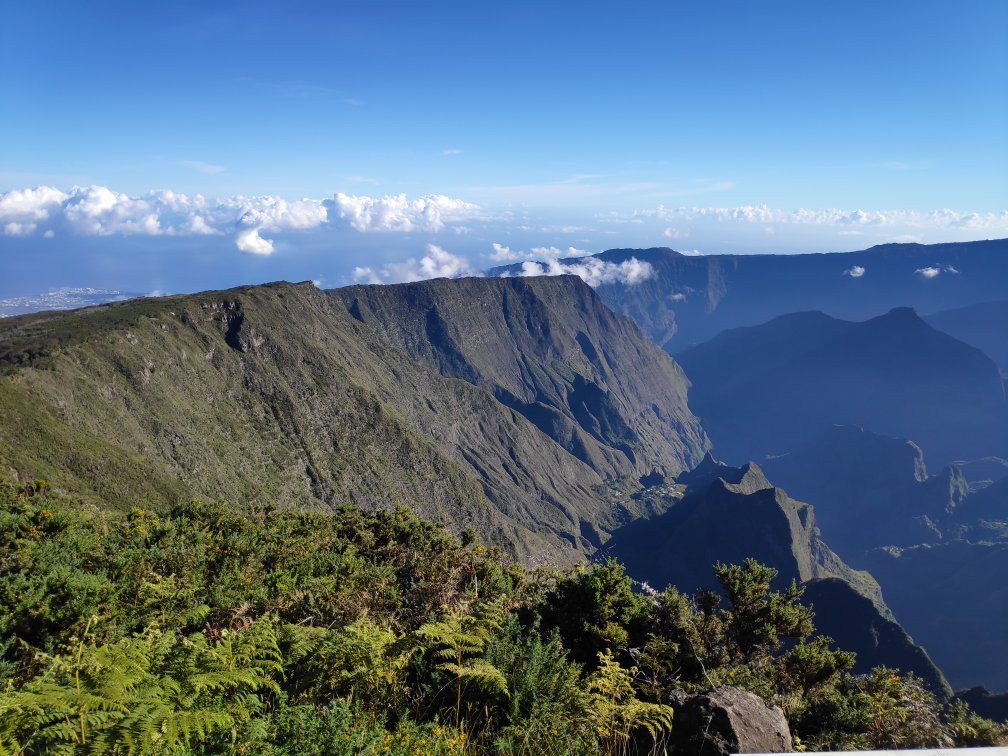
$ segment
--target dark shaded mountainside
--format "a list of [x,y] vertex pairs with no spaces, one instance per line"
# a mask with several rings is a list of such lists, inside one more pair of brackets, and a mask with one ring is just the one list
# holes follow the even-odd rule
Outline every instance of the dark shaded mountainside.
[[[955,687],[986,685],[998,690],[1008,689],[1008,663],[1003,646],[1008,634],[1008,592],[1001,577],[1008,574],[1008,470],[1002,460],[988,459],[967,465],[950,465],[929,477],[921,448],[908,440],[886,437],[858,428],[836,426],[788,454],[764,461],[768,475],[795,495],[814,504],[822,535],[850,565],[869,571],[878,579],[888,604],[915,639],[924,645]],[[999,471],[1003,478],[993,482],[984,478]]]
[[934,327],[980,349],[993,359],[1002,371],[1008,373],[1008,300],[981,303],[939,312],[925,316],[925,320]]
[[[689,256],[668,248],[611,249],[594,257],[617,264],[634,257],[649,264],[653,270],[651,278],[631,284],[616,282],[600,285],[597,292],[610,308],[633,319],[649,338],[673,354],[712,337],[726,329],[762,323],[774,317],[798,311],[819,310],[837,318],[863,320],[901,305],[930,313],[1008,298],[1008,239],[927,245],[915,244],[888,244],[848,253],[778,255],[770,254]],[[492,273],[520,274],[520,264],[493,269]]]
[[992,485],[973,486],[958,465],[950,465],[929,476],[922,449],[912,441],[885,436],[852,426],[834,426],[787,454],[769,458],[763,463],[767,473],[800,498],[814,503],[821,530],[832,546],[849,561],[858,564],[867,550],[881,546],[905,547],[926,543],[960,539],[966,537],[983,540],[998,532],[997,520],[1008,518],[1008,508],[1000,504],[1008,499],[1008,477]]
[[818,631],[837,640],[839,647],[856,651],[859,672],[883,664],[914,672],[941,696],[952,692],[940,670],[894,619],[872,575],[850,568],[821,538],[812,507],[773,485],[754,462],[735,468],[716,461],[708,454],[698,468],[680,475],[668,492],[672,502],[665,513],[648,521],[634,521],[616,533],[604,553],[625,563],[629,574],[661,591],[670,584],[685,592],[694,592],[710,583],[704,565],[718,563],[737,564],[751,558],[776,568],[778,589],[794,581],[807,588],[803,601],[814,606]]
[[[395,288],[406,302],[433,290],[449,300],[480,301],[473,288],[486,287],[486,302],[506,299],[512,319],[539,329],[540,352],[527,364],[559,386],[542,405],[559,418],[549,427],[570,429],[570,443],[562,445],[522,414],[497,400],[492,389],[476,385],[488,362],[465,369],[461,352],[446,377],[433,361],[414,358],[347,311],[339,294],[325,293],[308,284],[275,284],[6,319],[0,323],[0,359],[7,371],[0,379],[0,468],[22,477],[45,477],[56,485],[114,505],[129,506],[139,498],[160,507],[194,495],[276,503],[282,507],[323,507],[352,502],[373,510],[408,503],[423,517],[473,529],[529,562],[575,562],[616,528],[644,511],[619,491],[638,488],[637,475],[657,470],[674,475],[700,458],[707,442],[685,404],[686,383],[674,361],[647,341],[631,323],[610,313],[578,278],[529,281],[443,282]],[[656,389],[634,386],[632,375],[662,378]],[[479,332],[481,305],[465,312],[467,326]],[[445,347],[435,328],[429,353]],[[622,374],[614,378],[609,365],[618,355]],[[500,332],[495,349],[511,350]],[[628,435],[630,426],[645,428],[645,435]],[[562,321],[577,312],[573,325]]]
[[718,453],[733,462],[791,451],[833,424],[860,425],[886,435],[912,439],[940,464],[991,455],[1005,456],[1008,445],[1008,402],[997,366],[979,350],[932,328],[910,308],[897,308],[862,323],[839,320],[818,312],[801,312],[779,317],[763,325],[729,330],[703,344],[680,353],[677,358],[694,385],[690,405],[702,420]]

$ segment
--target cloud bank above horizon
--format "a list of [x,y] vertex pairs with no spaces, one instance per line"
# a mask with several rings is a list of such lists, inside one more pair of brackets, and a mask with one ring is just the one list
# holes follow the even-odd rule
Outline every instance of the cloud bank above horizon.
[[[482,205],[442,194],[428,194],[410,199],[403,193],[375,197],[336,192],[330,198],[289,200],[275,195],[249,196],[239,195],[209,200],[201,194],[188,195],[167,189],[154,190],[144,195],[128,195],[103,186],[74,186],[66,191],[48,185],[0,192],[0,228],[6,236],[105,235],[232,236],[238,250],[254,254],[272,254],[274,245],[263,233],[312,230],[325,226],[350,228],[358,232],[439,232],[447,228],[461,234],[473,230],[464,224],[514,221],[511,210],[494,212]],[[661,225],[661,238],[686,241],[694,234],[688,224],[710,221],[720,224],[749,226],[761,233],[773,235],[780,226],[833,226],[841,236],[861,235],[867,229],[913,228],[923,233],[949,229],[964,229],[1008,234],[1008,211],[981,212],[943,208],[929,211],[911,210],[780,209],[758,204],[733,207],[667,206],[660,204],[653,208],[595,213],[594,228],[578,225],[543,227],[542,232],[559,231],[575,235],[591,230],[620,235],[611,229],[623,226]],[[532,255],[552,257],[589,254],[573,245],[562,251],[556,247],[532,247]],[[496,243],[490,257],[497,261],[514,261],[521,258],[506,245]]]
[[[276,195],[233,195],[215,199],[163,189],[135,195],[98,185],[59,188],[45,185],[0,193],[0,258],[19,265],[40,289],[62,285],[90,285],[131,290],[178,289],[248,281],[230,270],[256,270],[255,277],[323,279],[330,285],[353,282],[391,283],[443,276],[473,275],[498,265],[518,264],[518,275],[577,274],[593,286],[613,281],[636,283],[651,275],[648,264],[636,260],[616,266],[591,259],[590,255],[614,247],[674,246],[686,254],[859,250],[877,243],[958,241],[1008,236],[1008,210],[991,212],[952,210],[781,209],[758,204],[733,207],[667,206],[601,212],[575,208],[565,211],[482,203],[440,193],[412,196],[402,193],[373,196],[336,191],[330,197],[289,199]],[[161,272],[150,280],[109,271],[100,279],[54,279],[59,260],[73,258],[82,270],[96,246],[87,239],[101,239],[103,256],[109,248],[128,255],[132,239],[161,240],[142,247],[151,265],[160,265]],[[185,282],[173,283],[180,275],[177,260],[191,258]],[[271,261],[250,269],[240,259]],[[857,279],[864,270],[850,269],[846,274]],[[0,295],[18,292],[11,286]]]

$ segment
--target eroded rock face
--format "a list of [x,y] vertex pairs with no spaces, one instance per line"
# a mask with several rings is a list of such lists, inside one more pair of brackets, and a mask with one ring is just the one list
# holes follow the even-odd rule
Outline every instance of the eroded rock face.
[[769,707],[756,695],[733,687],[721,686],[705,693],[692,695],[683,693],[673,696],[671,703],[675,710],[672,736],[675,752],[700,756],[726,756],[733,753],[767,753],[792,751],[792,741],[787,721],[780,707]]

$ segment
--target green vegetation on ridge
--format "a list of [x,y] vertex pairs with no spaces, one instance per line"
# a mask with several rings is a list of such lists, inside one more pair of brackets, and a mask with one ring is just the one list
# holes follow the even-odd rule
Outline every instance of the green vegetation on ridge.
[[529,572],[468,536],[460,540],[402,510],[370,514],[349,506],[327,514],[189,502],[160,515],[138,508],[121,514],[51,492],[45,483],[0,486],[0,746],[11,752],[361,753],[529,753],[560,742],[569,753],[644,752],[663,743],[675,713],[666,705],[672,690],[700,690],[719,683],[744,687],[783,707],[801,744],[811,747],[881,747],[1001,742],[1006,732],[960,707],[944,712],[918,682],[881,669],[866,678],[847,675],[852,659],[820,638],[809,640],[814,615],[799,603],[800,588],[771,591],[772,570],[753,562],[715,568],[725,597],[704,590],[691,597],[672,589],[654,597],[636,594],[616,561],[585,570]]

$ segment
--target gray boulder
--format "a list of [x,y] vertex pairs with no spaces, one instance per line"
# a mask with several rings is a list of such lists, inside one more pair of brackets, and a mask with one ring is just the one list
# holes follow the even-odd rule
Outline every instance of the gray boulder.
[[734,753],[792,752],[792,741],[788,724],[780,707],[769,707],[756,695],[733,687],[722,686],[701,694],[674,693],[671,702],[675,710],[672,734],[672,743],[676,752],[693,756],[725,756]]

